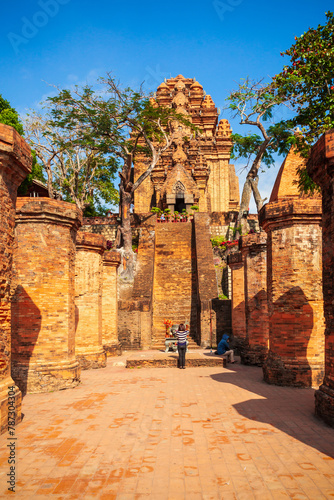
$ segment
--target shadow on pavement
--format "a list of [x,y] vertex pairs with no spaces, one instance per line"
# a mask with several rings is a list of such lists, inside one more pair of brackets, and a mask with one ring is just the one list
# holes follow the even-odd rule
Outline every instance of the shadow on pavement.
[[[231,384],[254,394],[254,398],[243,401],[232,405],[239,414],[252,421],[262,422],[270,425],[328,456],[334,458],[334,430],[314,416],[314,389],[303,389],[270,385],[263,381],[262,368],[238,365],[226,365],[229,370],[209,376],[218,383]],[[237,396],[240,402],[240,391]],[[249,398],[249,393],[244,395]],[[257,399],[258,396],[265,399]]]

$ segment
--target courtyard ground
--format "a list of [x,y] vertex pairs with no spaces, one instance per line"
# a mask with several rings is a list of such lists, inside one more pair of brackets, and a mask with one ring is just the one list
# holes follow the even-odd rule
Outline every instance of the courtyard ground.
[[261,368],[227,364],[227,367],[188,367],[185,371],[174,368],[125,368],[122,358],[109,358],[107,369],[82,371],[82,383],[75,389],[52,393],[28,395],[23,399],[24,420],[16,429],[16,493],[7,492],[9,437],[6,433],[0,437],[0,497],[15,496],[26,499],[50,497],[60,499],[185,499],[193,500],[238,499],[334,499],[334,430],[314,417],[314,390],[270,386],[263,382]]

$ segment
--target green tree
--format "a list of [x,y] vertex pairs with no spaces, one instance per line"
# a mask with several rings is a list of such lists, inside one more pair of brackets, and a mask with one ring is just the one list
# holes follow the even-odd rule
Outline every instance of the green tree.
[[28,194],[28,190],[32,183],[34,179],[36,179],[44,183],[45,183],[45,178],[43,172],[43,168],[41,164],[37,161],[36,153],[33,149],[32,152],[32,168],[31,172],[21,184],[18,189],[18,193],[23,196],[25,196]]
[[256,129],[258,133],[248,134],[244,136],[239,134],[232,134],[233,143],[232,158],[236,159],[243,158],[247,160],[247,167],[248,171],[241,198],[239,215],[235,226],[240,227],[242,213],[248,209],[252,193],[254,197],[258,212],[262,207],[264,201],[261,197],[258,187],[259,173],[261,166],[269,167],[274,164],[274,155],[287,153],[289,146],[287,141],[292,134],[286,123],[277,123],[273,121],[274,114],[281,105],[285,103],[285,99],[273,84],[264,84],[260,81],[252,81],[249,77],[242,80],[237,89],[228,95],[229,108],[240,120],[240,124],[250,126]]
[[[130,210],[134,197],[134,192],[150,174],[158,162],[162,154],[171,144],[171,136],[173,125],[177,121],[183,122],[191,128],[192,126],[184,117],[177,114],[173,109],[159,106],[157,102],[143,93],[141,89],[137,92],[129,88],[122,89],[120,85],[109,73],[106,78],[100,79],[103,89],[99,92],[90,86],[86,86],[82,88],[76,87],[74,91],[66,90],[60,90],[58,95],[48,99],[53,107],[51,111],[52,119],[52,126],[70,131],[78,130],[78,143],[88,143],[103,155],[108,155],[119,165],[120,187],[120,212],[121,222],[118,241],[118,246],[123,248],[126,263],[126,267],[121,274],[123,278],[133,278],[134,266],[132,247],[132,234],[130,220]],[[136,156],[144,154],[149,159],[147,168],[135,182],[133,178],[133,163]]]
[[[0,123],[13,127],[20,135],[24,136],[24,128],[22,123],[16,110],[10,106],[10,103],[0,95]],[[45,182],[42,166],[37,161],[36,153],[32,150],[32,155],[33,159],[32,164],[32,168],[31,172],[21,184],[18,189],[18,193],[22,195],[26,195],[29,187],[34,179],[38,179],[42,182]]]
[[332,12],[326,12],[327,22],[324,26],[320,25],[315,29],[311,28],[299,37],[295,37],[295,43],[281,55],[290,57],[290,63],[284,66],[283,71],[273,78],[273,84],[282,97],[291,104],[295,116],[289,121],[289,125],[295,127],[301,127],[302,137],[300,146],[307,150],[325,131],[334,127],[334,17]]
[[112,158],[104,155],[87,141],[80,140],[81,136],[80,125],[72,128],[55,126],[52,122],[51,115],[54,107],[49,103],[45,105],[46,111],[44,115],[34,112],[28,116],[25,124],[26,138],[33,148],[47,176],[47,183],[49,195],[52,199],[60,194],[65,201],[74,202],[83,212],[90,207],[90,211],[104,212],[101,201],[108,203],[118,203],[118,193],[114,187],[113,182],[117,166]]
[[11,126],[21,135],[25,135],[24,134],[23,126],[21,122],[18,114],[16,110],[10,106],[10,103],[0,95],[0,123]]
[[[325,25],[320,25],[316,28],[310,28],[299,37],[295,37],[295,43],[287,50],[280,55],[290,57],[289,63],[285,65],[282,71],[273,77],[273,84],[276,90],[291,106],[295,114],[293,118],[284,122],[288,127],[293,128],[300,127],[301,133],[290,139],[295,143],[298,150],[307,157],[310,148],[325,131],[334,127],[334,17],[332,12],[326,12],[327,21]],[[300,168],[299,173],[299,188],[306,193],[312,193],[317,187],[309,177],[305,168]]]

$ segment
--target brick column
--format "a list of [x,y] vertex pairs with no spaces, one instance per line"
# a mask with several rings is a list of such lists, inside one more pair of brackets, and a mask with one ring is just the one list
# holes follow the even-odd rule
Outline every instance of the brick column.
[[307,387],[321,383],[323,378],[324,358],[324,324],[321,268],[322,264],[321,251],[321,216],[322,208],[320,199],[312,198],[282,198],[265,205],[259,213],[260,223],[268,235],[267,291],[268,295],[269,329],[269,354],[264,366],[264,379],[269,383],[280,385]]
[[232,325],[233,347],[242,350],[246,340],[246,326],[245,303],[244,276],[244,265],[241,252],[236,252],[229,255],[227,259],[227,262],[232,272]]
[[106,248],[106,239],[101,235],[84,232],[79,232],[77,236],[77,249],[75,269],[75,295],[76,317],[76,335],[75,340],[76,352],[76,356],[80,363],[82,369],[101,368],[106,366],[106,354],[102,345],[102,288],[103,266],[103,254]]
[[333,251],[334,245],[334,128],[332,130],[323,135],[312,149],[310,157],[307,166],[308,174],[322,187],[323,213],[322,219],[323,249],[323,279],[324,307],[326,327],[325,334],[325,375],[323,383],[315,394],[316,398],[315,410],[316,414],[334,428],[334,255]]
[[198,291],[197,295],[198,299],[197,324],[197,339],[202,347],[208,347],[217,344],[217,333],[216,328],[217,322],[216,313],[212,305],[212,300],[218,298],[218,287],[216,274],[213,259],[213,252],[210,237],[210,216],[206,213],[196,213],[194,216],[195,242],[196,246],[196,260],[197,282]]
[[75,357],[75,323],[74,294],[75,238],[82,219],[81,211],[73,204],[47,198],[19,198],[17,203],[16,218],[16,231],[17,244],[14,255],[15,287],[15,294],[13,298],[12,341],[12,376],[23,393],[34,393],[51,391],[74,387],[80,382],[80,369]]
[[[6,431],[8,427],[8,399],[9,387],[13,387],[14,383],[11,374],[11,292],[12,264],[14,241],[15,207],[18,187],[31,170],[31,154],[30,149],[20,135],[11,127],[0,124],[0,243],[1,278],[0,283],[0,434]],[[21,419],[21,391],[15,386],[10,394],[14,399],[14,404],[16,413],[15,424],[19,423]]]
[[118,339],[118,301],[117,278],[117,270],[121,261],[121,257],[119,252],[114,250],[104,253],[103,264],[103,281],[102,304],[102,341],[103,347],[108,356],[122,355],[122,347]]
[[243,257],[244,267],[245,301],[246,329],[246,339],[244,347],[241,352],[241,359],[244,364],[262,366],[268,354],[269,334],[269,326],[267,300],[267,235],[264,231],[260,233],[250,234],[241,238],[241,249]]

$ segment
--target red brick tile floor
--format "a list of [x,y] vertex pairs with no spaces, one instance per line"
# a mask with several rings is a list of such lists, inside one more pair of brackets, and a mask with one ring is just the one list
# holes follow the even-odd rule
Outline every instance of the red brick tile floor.
[[227,364],[227,368],[217,367],[192,367],[182,370],[175,368],[140,368],[128,369],[120,365],[122,358],[109,358],[107,369],[82,371],[82,384],[74,389],[51,393],[27,395],[23,401],[24,420],[16,428],[16,494],[7,491],[8,457],[8,434],[0,436],[0,499],[11,495],[27,499],[33,498],[126,500],[139,499],[240,500],[265,499],[334,499],[334,430],[314,417],[314,389],[298,389],[270,386],[263,382],[261,368]]

